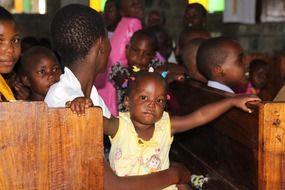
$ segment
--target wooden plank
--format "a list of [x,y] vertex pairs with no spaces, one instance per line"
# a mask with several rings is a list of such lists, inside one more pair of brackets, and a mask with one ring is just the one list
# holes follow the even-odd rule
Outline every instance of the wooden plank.
[[0,103],[0,132],[0,189],[31,190],[33,189],[38,190],[54,189],[58,190],[99,189],[103,189],[103,142],[102,119],[102,111],[98,108],[89,108],[85,116],[79,117],[71,112],[70,109],[48,109],[43,102],[17,102],[13,103]]
[[261,107],[260,112],[260,124],[259,147],[259,156],[258,154],[259,162],[259,190],[285,189],[285,145],[284,141],[285,137],[285,107],[284,103],[267,103]]

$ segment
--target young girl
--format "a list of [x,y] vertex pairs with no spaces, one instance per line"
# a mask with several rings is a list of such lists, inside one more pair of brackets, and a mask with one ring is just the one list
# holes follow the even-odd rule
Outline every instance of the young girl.
[[109,57],[107,68],[104,73],[100,74],[95,81],[95,85],[100,95],[104,100],[112,115],[117,116],[118,112],[116,96],[116,91],[112,83],[108,80],[108,76],[111,71],[112,66],[118,63],[122,64],[124,67],[128,67],[126,56],[125,54],[126,50],[126,46],[129,42],[134,32],[142,28],[141,20],[144,15],[144,0],[118,0],[119,10],[122,18],[121,19],[112,35],[111,44],[112,50]]
[[47,93],[50,86],[59,81],[59,78],[61,74],[61,68],[56,56],[53,51],[45,47],[35,46],[28,50],[22,55],[20,63],[19,74],[22,83],[30,89],[30,94],[27,100],[34,101],[43,101]]
[[[64,7],[59,10],[52,21],[51,26],[51,31],[53,44],[55,44],[56,50],[60,53],[65,72],[60,76],[60,81],[51,86],[45,100],[49,107],[65,107],[67,103],[73,110],[82,115],[86,105],[96,105],[102,107],[104,117],[110,117],[110,113],[101,98],[98,94],[93,84],[95,78],[106,66],[107,59],[110,51],[110,45],[105,30],[104,23],[99,13],[92,9],[86,6],[77,4],[73,4]],[[126,188],[130,190],[155,189],[161,189],[169,185],[177,183],[187,183],[190,179],[190,173],[186,168],[176,164],[171,166],[169,169],[153,174],[142,176],[117,177],[112,170],[106,160],[104,163],[104,188],[107,190],[125,190]],[[75,105],[79,102],[79,106]]]
[[[251,113],[251,111],[245,104],[250,101],[259,101],[258,97],[250,96],[235,96],[204,106],[192,113],[185,116],[175,117],[171,117],[164,111],[167,98],[166,89],[167,85],[164,79],[157,73],[152,73],[145,71],[141,71],[129,80],[128,89],[125,100],[125,104],[129,112],[120,113],[118,118],[104,119],[104,133],[109,135],[112,143],[109,160],[112,168],[118,176],[144,175],[163,170],[169,168],[169,152],[173,139],[173,135],[202,125],[216,118],[234,106],[239,108],[247,112]],[[73,111],[78,106],[83,110],[86,106],[81,102],[73,101],[74,106]],[[169,189],[177,189],[174,187],[169,187]]]
[[118,107],[119,111],[124,111],[125,109],[123,104],[123,100],[125,92],[126,84],[125,86],[127,80],[132,73],[141,70],[147,70],[151,67],[156,67],[160,65],[159,61],[153,60],[157,49],[157,41],[155,36],[150,30],[146,29],[142,29],[135,32],[131,39],[129,44],[127,45],[126,54],[127,59],[129,67],[124,67],[119,63],[113,66],[109,78],[112,83],[116,89],[117,93],[117,97]]
[[8,101],[15,100],[15,98],[11,89],[3,77],[2,74],[6,74],[12,72],[13,68],[18,60],[19,59],[21,50],[20,45],[20,35],[18,30],[16,26],[16,23],[13,17],[7,10],[0,6],[0,61],[0,101]]

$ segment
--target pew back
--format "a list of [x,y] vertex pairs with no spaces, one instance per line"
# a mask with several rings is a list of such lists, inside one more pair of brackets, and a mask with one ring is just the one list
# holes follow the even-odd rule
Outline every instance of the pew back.
[[[253,113],[249,114],[238,109],[234,108],[230,110],[212,122],[206,125],[184,133],[176,135],[171,153],[171,159],[182,161],[195,173],[208,175],[212,178],[204,189],[234,190],[239,189],[261,190],[284,189],[285,178],[283,177],[285,173],[285,169],[282,164],[285,163],[285,159],[283,155],[284,147],[281,143],[284,137],[285,125],[283,115],[285,104],[267,103],[263,102],[258,105],[248,105],[253,109]],[[176,108],[174,115],[184,115],[191,112],[204,105],[213,102],[232,96],[231,94],[202,85],[193,81],[187,81],[184,83],[175,83],[171,84],[170,89],[175,89],[172,94],[179,103],[183,104],[183,108],[180,113]]]
[[0,132],[0,189],[29,190],[35,189],[36,190],[66,190],[103,189],[103,147],[102,114],[100,108],[92,108],[88,109],[86,115],[79,117],[66,108],[59,109],[49,109],[44,102],[15,102],[11,103],[0,103]]

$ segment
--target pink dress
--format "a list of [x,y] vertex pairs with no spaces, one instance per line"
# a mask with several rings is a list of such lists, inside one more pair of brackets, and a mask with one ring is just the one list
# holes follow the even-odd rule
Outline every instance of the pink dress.
[[113,116],[118,116],[118,109],[116,91],[112,83],[109,81],[108,77],[111,70],[112,66],[118,63],[122,64],[125,67],[127,67],[126,50],[126,46],[129,42],[131,37],[135,31],[140,30],[142,27],[141,21],[139,19],[135,18],[122,17],[121,21],[118,24],[111,38],[111,45],[112,49],[109,58],[107,67],[105,72],[97,76],[95,83],[97,89],[99,94],[103,99]]

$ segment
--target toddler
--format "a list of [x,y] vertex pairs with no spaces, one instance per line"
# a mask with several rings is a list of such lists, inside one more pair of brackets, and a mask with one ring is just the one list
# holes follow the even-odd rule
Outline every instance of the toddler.
[[243,50],[239,44],[232,40],[228,38],[222,37],[216,37],[218,38],[213,38],[206,41],[199,47],[197,54],[197,65],[198,69],[203,76],[205,76],[208,81],[207,84],[209,86],[218,89],[231,93],[236,93],[233,91],[245,78],[245,70],[243,60],[244,54]]
[[[214,119],[232,107],[235,106],[247,112],[251,113],[250,109],[245,106],[246,102],[251,101],[258,101],[258,97],[248,96],[235,96],[231,98],[225,99],[215,103],[207,105],[185,116],[177,117],[171,116],[166,112],[164,112],[166,102],[168,97],[167,92],[167,84],[160,74],[143,71],[137,73],[129,80],[127,93],[124,102],[129,112],[120,113],[118,118],[113,118],[110,120],[104,120],[104,126],[105,134],[109,134],[112,144],[109,158],[111,166],[118,176],[144,175],[169,168],[169,152],[173,139],[173,135],[202,125]],[[167,189],[176,189],[174,186]]]
[[249,81],[248,86],[246,92],[248,94],[254,94],[258,95],[266,86],[268,82],[269,78],[269,68],[268,64],[264,61],[259,59],[256,59],[251,62],[250,61],[249,70]]
[[50,86],[59,81],[59,78],[61,74],[61,68],[56,56],[53,51],[47,48],[38,46],[34,46],[28,50],[24,53],[22,55],[20,63],[19,74],[22,83],[30,89],[30,93],[27,100],[34,101],[43,101],[47,93]]

